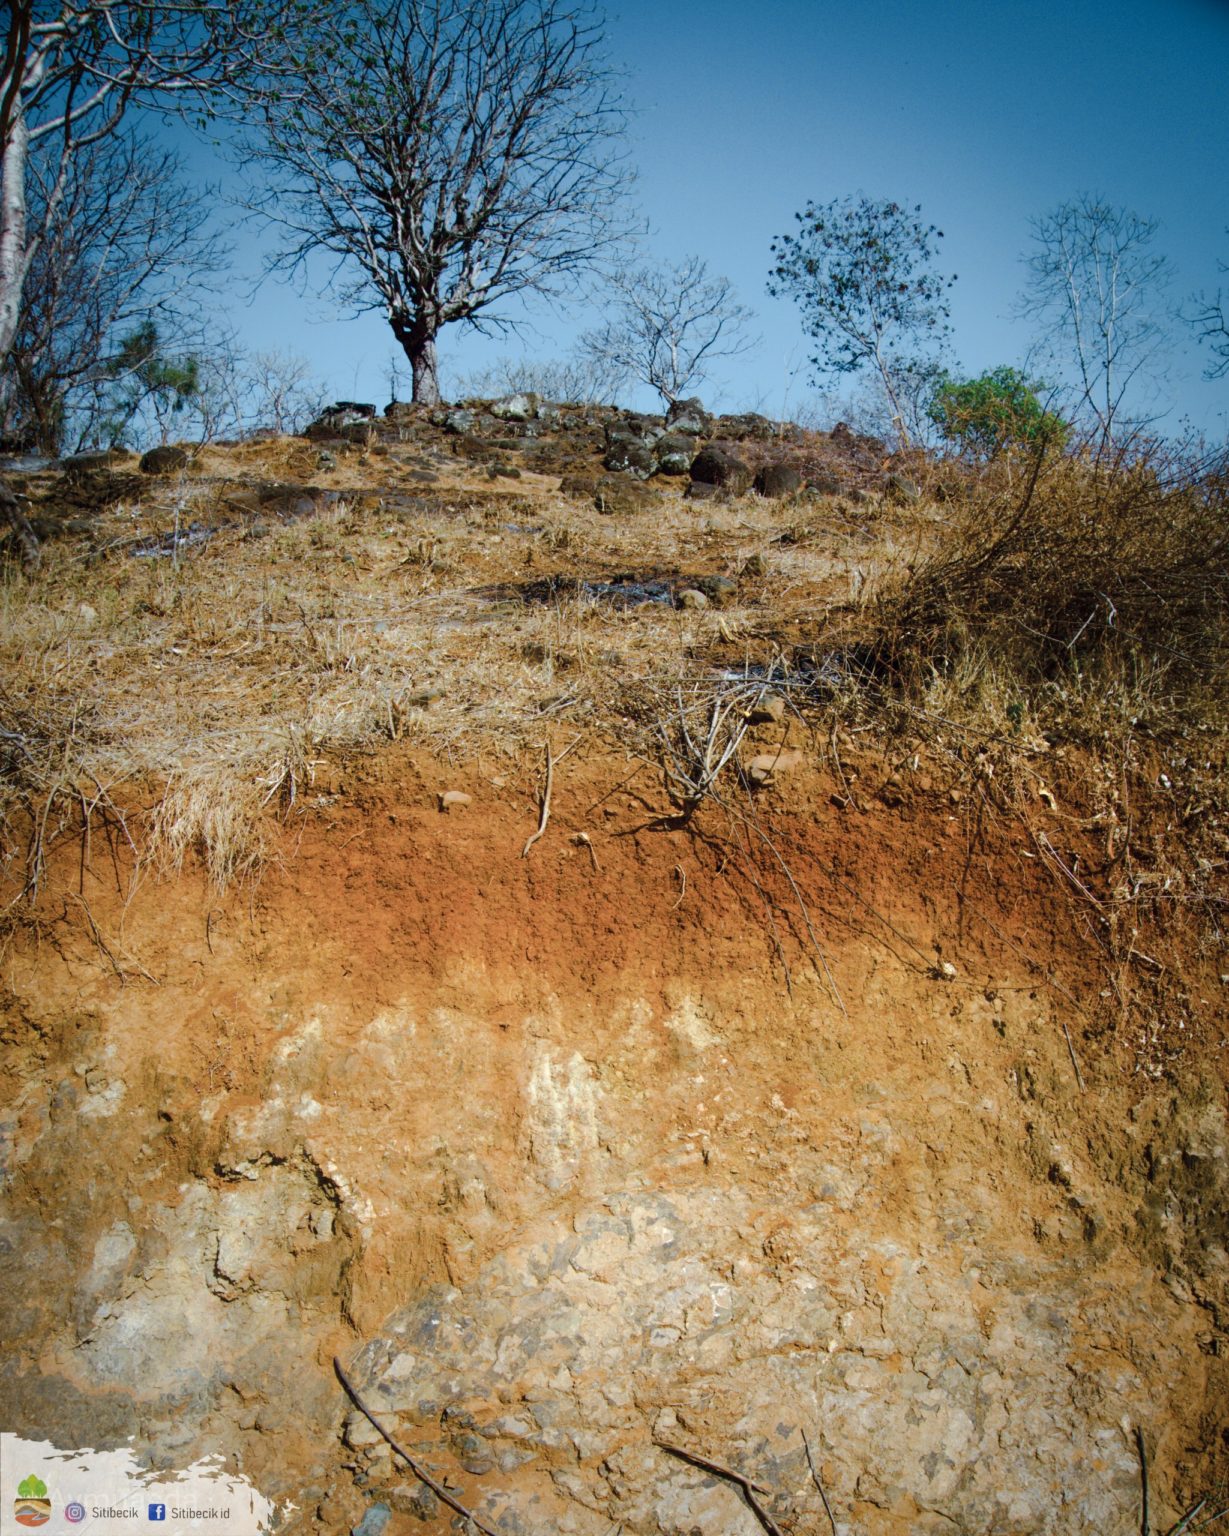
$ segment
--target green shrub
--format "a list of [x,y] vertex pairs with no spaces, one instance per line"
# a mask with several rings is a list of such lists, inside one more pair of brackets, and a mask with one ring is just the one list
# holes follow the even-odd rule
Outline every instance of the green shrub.
[[969,380],[960,381],[944,373],[936,386],[928,413],[943,438],[971,457],[989,459],[1011,448],[1035,448],[1050,445],[1062,448],[1069,437],[1069,427],[1056,413],[1046,410],[1039,399],[1036,385],[1014,367],[1002,366]]

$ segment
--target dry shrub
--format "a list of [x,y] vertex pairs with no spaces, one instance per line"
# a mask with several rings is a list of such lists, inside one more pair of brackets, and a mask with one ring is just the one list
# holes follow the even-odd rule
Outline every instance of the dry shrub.
[[945,706],[976,716],[989,708],[1017,728],[1022,714],[1087,735],[1141,724],[1158,731],[1196,720],[1218,723],[1229,653],[1229,497],[1222,467],[1187,462],[1156,449],[1127,463],[1092,464],[1076,459],[1039,460],[1020,487],[985,491],[962,505],[947,536],[904,577],[885,586],[874,605],[872,653],[877,669],[909,697],[940,696]]

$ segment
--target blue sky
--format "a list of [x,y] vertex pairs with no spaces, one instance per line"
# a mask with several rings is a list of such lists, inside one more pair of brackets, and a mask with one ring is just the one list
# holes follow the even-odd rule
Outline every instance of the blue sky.
[[[701,392],[713,404],[791,414],[807,401],[807,346],[794,305],[765,295],[771,238],[792,228],[795,210],[851,193],[921,204],[925,219],[944,229],[943,267],[960,276],[951,296],[954,360],[965,373],[1024,359],[1033,329],[1011,315],[1023,282],[1030,219],[1087,190],[1162,223],[1158,243],[1174,264],[1173,302],[1229,281],[1216,267],[1229,253],[1229,0],[1033,0],[1029,3],[883,0],[769,0],[754,10],[743,0],[615,0],[607,12],[610,54],[625,72],[640,207],[650,226],[649,251],[671,260],[696,252],[731,281],[758,317],[759,347],[725,366]],[[246,345],[302,353],[336,396],[386,401],[394,341],[377,314],[339,323],[327,303],[270,280],[249,306],[234,300],[232,319]],[[444,383],[504,355],[560,356],[596,313],[577,307],[562,316],[535,312],[533,332],[487,342],[450,327],[439,338]],[[1199,376],[1206,359],[1184,340],[1172,356],[1165,427],[1177,432],[1183,416],[1217,439],[1229,432],[1229,379],[1207,384]],[[240,233],[236,267],[251,276],[259,269],[255,235]],[[207,152],[198,148],[193,165],[205,171]]]

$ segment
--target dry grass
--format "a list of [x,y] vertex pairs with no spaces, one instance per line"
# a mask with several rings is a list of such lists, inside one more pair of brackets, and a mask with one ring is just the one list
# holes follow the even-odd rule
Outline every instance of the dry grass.
[[1060,458],[1037,466],[1021,485],[992,489],[963,506],[940,542],[904,579],[888,584],[875,601],[874,659],[897,688],[931,706],[1001,732],[1021,732],[1022,726],[1089,741],[1119,738],[1125,730],[1163,735],[1196,723],[1222,731],[1229,650],[1229,498],[1224,481],[1157,452],[1145,461],[1109,469]]
[[[654,509],[604,518],[535,475],[494,486],[464,462],[433,461],[439,484],[421,484],[422,453],[344,451],[324,470],[312,444],[281,442],[205,452],[188,475],[104,514],[86,540],[53,542],[36,577],[8,566],[1,589],[0,806],[10,867],[27,889],[40,864],[18,828],[69,826],[88,808],[157,790],[138,840],[147,858],[172,867],[197,854],[220,885],[255,872],[266,855],[269,814],[316,794],[315,775],[323,759],[391,737],[452,757],[537,746],[552,723],[576,721],[654,755],[681,691],[701,709],[724,675],[789,676],[791,705],[826,732],[842,719],[894,730],[903,704],[915,723],[929,715],[1021,740],[1050,729],[1169,728],[1192,718],[1217,721],[1224,674],[1224,488],[1208,479],[1194,486],[1152,469],[1099,478],[1077,464],[1053,464],[1030,486],[971,488],[954,504],[895,508],[834,498],[690,504],[672,487]],[[729,605],[692,612],[656,602],[620,608],[592,586],[628,572],[681,585],[710,574],[738,579]],[[295,479],[321,484],[333,497],[308,516],[234,516],[235,483]],[[162,559],[135,556],[144,541],[195,526],[217,532]]]

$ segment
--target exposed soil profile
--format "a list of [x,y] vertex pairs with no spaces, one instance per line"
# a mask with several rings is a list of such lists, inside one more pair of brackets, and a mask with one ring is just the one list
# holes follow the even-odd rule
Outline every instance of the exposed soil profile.
[[1226,1058],[1223,957],[1175,930],[1136,935],[1134,968],[1164,967],[1167,1003],[1149,1018],[1123,1011],[1074,879],[1095,899],[1099,832],[1052,797],[1017,818],[931,761],[865,762],[858,791],[807,762],[757,794],[674,818],[659,777],[617,745],[590,740],[556,765],[545,833],[523,853],[541,818],[542,775],[532,760],[446,761],[403,745],[318,765],[259,882],[217,894],[200,868],[132,883],[132,848],[99,821],[53,850],[34,920],[11,935],[3,959],[3,1416],[6,1427],[69,1446],[132,1443],[155,1466],[219,1452],[284,1509],[283,1531],[445,1532],[460,1526],[345,1398],[331,1366],[335,1354],[396,1440],[496,1532],[747,1534],[762,1528],[734,1484],[663,1452],[672,1444],[752,1478],[767,1514],[786,1532],[1123,1534],[1141,1529],[1141,1435],[1155,1529],[1168,1530],[1199,1496],[1229,1504]]

